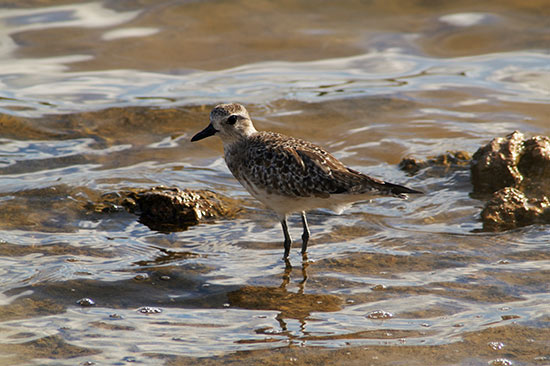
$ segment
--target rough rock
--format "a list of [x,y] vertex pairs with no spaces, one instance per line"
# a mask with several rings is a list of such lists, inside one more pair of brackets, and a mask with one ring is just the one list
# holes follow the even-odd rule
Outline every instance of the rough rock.
[[530,192],[531,195],[541,196],[550,194],[550,138],[545,136],[537,136],[524,141],[524,149],[518,164],[518,169],[524,178],[520,189],[525,192]]
[[524,149],[524,135],[518,131],[514,131],[513,133],[503,138],[495,138],[486,145],[478,149],[474,154],[472,158],[471,169],[471,176],[474,193],[489,194],[506,187],[517,187],[523,181],[523,177],[518,168],[519,161]]
[[488,144],[478,149],[472,158],[471,176],[475,194],[489,194],[506,187],[514,187],[527,194],[541,197],[550,194],[550,149],[550,138],[543,136],[537,136],[526,140],[522,133],[516,131],[503,138],[495,138]]
[[424,160],[409,158],[403,159],[399,165],[401,169],[411,174],[416,174],[422,170],[423,177],[440,176],[446,176],[451,171],[457,171],[469,167],[471,174],[470,179],[473,186],[473,195],[481,199],[488,199],[481,214],[484,230],[491,231],[500,231],[537,223],[550,223],[550,215],[548,209],[550,193],[550,138],[545,136],[536,136],[528,139],[521,132],[515,131],[505,137],[495,138],[477,150],[471,158],[468,153],[461,151],[451,152]]
[[536,223],[550,223],[550,202],[546,196],[539,198],[529,198],[522,192],[516,188],[506,187],[494,193],[492,198],[488,201],[481,213],[481,217],[483,222],[483,229],[487,231],[498,231],[507,230]]
[[238,206],[235,201],[208,190],[181,190],[177,188],[156,187],[152,189],[134,193],[130,197],[136,201],[141,212],[140,221],[150,227],[155,227],[168,225],[187,226],[194,225],[206,219],[221,217],[233,216],[238,210]]
[[470,163],[471,157],[469,153],[464,151],[449,151],[444,154],[436,156],[430,157],[426,160],[422,160],[409,157],[405,158],[400,162],[399,167],[401,169],[412,175],[416,174],[421,170],[427,168],[438,168],[438,170],[443,170],[446,174],[449,170],[458,169],[464,169]]
[[477,150],[472,159],[471,168],[471,178],[473,186],[473,193],[478,195],[493,194],[491,199],[487,202],[481,214],[484,230],[493,231],[499,231],[539,223],[550,223],[549,205],[550,185],[550,138],[543,136],[538,136],[527,139],[522,133],[516,131],[503,138],[496,138],[486,145]]
[[166,231],[181,230],[209,219],[235,216],[240,209],[238,201],[207,190],[190,190],[171,187],[158,186],[153,188],[143,189],[135,189],[107,194],[102,197],[102,201],[98,203],[89,203],[88,208],[96,212],[114,212],[124,210],[139,215],[142,223],[155,230]]

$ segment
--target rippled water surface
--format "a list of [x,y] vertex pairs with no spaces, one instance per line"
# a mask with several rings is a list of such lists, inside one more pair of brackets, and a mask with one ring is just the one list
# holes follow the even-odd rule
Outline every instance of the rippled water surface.
[[[547,1],[443,2],[336,1],[71,1],[0,1],[0,365],[242,364],[317,364],[546,365],[550,363],[550,231],[543,224],[501,233],[483,233],[479,215],[484,198],[472,197],[468,166],[428,169],[411,176],[397,167],[403,157],[423,159],[452,150],[472,152],[492,138],[518,130],[528,135],[550,135],[550,13]],[[258,128],[305,138],[323,146],[354,169],[427,192],[407,201],[384,197],[356,205],[339,216],[320,210],[308,214],[312,236],[307,260],[303,261],[295,242],[288,266],[282,259],[282,233],[275,216],[254,199],[234,180],[223,162],[221,142],[214,138],[191,144],[190,137],[208,124],[208,112],[217,102],[244,102]],[[145,188],[161,185],[210,190],[238,199],[244,209],[236,216],[170,232],[157,232],[139,223],[136,216],[119,209],[99,212],[92,207],[107,195],[131,188]],[[300,237],[300,217],[290,219],[292,236]]]

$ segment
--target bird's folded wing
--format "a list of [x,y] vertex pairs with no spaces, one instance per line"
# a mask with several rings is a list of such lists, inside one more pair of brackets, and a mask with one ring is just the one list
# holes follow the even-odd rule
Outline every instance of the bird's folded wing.
[[271,193],[294,197],[308,197],[312,196],[327,198],[332,194],[346,193],[351,194],[362,194],[372,191],[377,191],[385,183],[348,168],[333,156],[318,146],[303,140],[286,137],[283,144],[276,140],[277,135],[273,134],[270,138],[255,146],[249,146],[246,155],[246,160],[251,163],[246,165],[244,173],[248,181],[257,187],[261,187]]

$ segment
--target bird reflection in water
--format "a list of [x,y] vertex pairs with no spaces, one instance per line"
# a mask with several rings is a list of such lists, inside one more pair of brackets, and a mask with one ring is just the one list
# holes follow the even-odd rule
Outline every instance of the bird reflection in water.
[[[305,256],[301,268],[301,278],[298,284],[298,291],[292,292],[287,289],[291,283],[291,276],[293,272],[293,268],[289,260],[285,260],[285,268],[282,277],[282,281],[279,287],[265,286],[245,286],[237,290],[228,293],[229,304],[233,307],[237,307],[254,310],[272,310],[279,311],[276,318],[280,326],[280,331],[276,332],[271,328],[256,329],[256,333],[270,335],[284,335],[291,339],[299,338],[306,335],[305,328],[309,317],[312,312],[331,312],[341,310],[341,306],[342,302],[340,297],[328,294],[317,294],[305,293],[305,288],[308,278],[307,273],[309,262]],[[300,324],[300,334],[296,334],[288,330],[287,321],[290,319],[296,319]],[[244,341],[242,342],[250,342],[250,340]]]

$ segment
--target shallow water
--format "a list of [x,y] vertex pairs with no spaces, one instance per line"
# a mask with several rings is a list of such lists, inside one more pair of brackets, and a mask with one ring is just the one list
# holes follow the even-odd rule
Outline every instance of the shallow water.
[[[256,364],[344,364],[368,360],[373,364],[484,364],[545,365],[550,361],[549,320],[550,230],[542,224],[497,234],[481,232],[479,213],[484,201],[471,196],[468,167],[426,170],[410,176],[396,166],[403,157],[424,158],[451,150],[473,151],[492,138],[518,130],[528,135],[550,135],[550,68],[548,10],[545,1],[453,2],[341,2],[335,3],[247,1],[99,1],[0,1],[0,364],[56,365],[191,364],[243,363]],[[307,261],[303,262],[296,242],[287,266],[282,259],[282,233],[274,215],[252,199],[230,174],[221,157],[221,143],[215,138],[192,144],[188,139],[207,124],[210,107],[230,100],[246,104],[258,128],[305,138],[326,147],[345,163],[368,174],[423,190],[427,194],[404,201],[386,197],[355,205],[339,217],[319,210],[308,215],[312,232]],[[209,189],[241,200],[244,210],[237,216],[168,233],[152,231],[127,212],[95,212],[88,203],[101,201],[103,195],[130,188],[144,188],[159,185]],[[300,237],[300,217],[290,218],[292,236]],[[79,306],[82,298],[92,298],[96,306]]]

